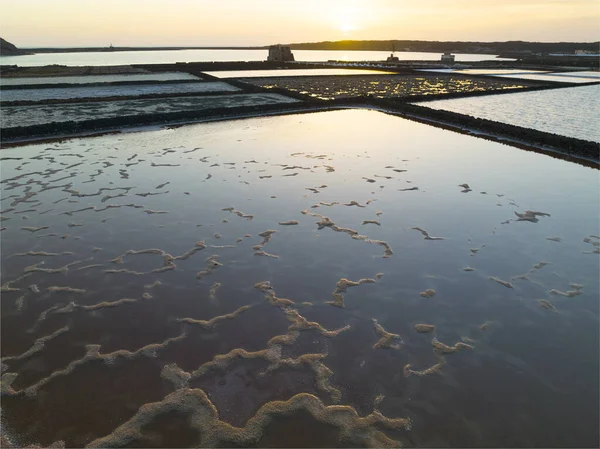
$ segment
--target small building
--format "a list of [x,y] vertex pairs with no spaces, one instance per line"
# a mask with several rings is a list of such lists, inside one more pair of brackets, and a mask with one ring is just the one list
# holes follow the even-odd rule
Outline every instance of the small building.
[[269,47],[269,53],[267,61],[284,62],[295,61],[294,57],[289,46],[278,45],[274,45]]
[[443,62],[450,63],[454,63],[455,61],[455,55],[451,54],[451,52],[445,52],[441,57],[441,61]]

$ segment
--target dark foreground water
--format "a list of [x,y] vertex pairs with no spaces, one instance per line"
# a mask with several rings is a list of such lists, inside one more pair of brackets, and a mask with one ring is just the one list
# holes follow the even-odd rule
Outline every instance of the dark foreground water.
[[16,444],[116,447],[256,446],[263,447],[406,446],[435,447],[582,447],[598,445],[599,216],[598,171],[581,166],[370,111],[343,111],[225,122],[35,145],[2,151],[2,434]]

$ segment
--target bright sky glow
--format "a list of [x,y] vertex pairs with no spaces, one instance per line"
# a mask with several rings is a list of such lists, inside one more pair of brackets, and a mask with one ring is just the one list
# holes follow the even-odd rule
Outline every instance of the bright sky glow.
[[396,39],[494,41],[518,40],[539,41],[600,41],[600,0],[437,0],[418,1],[410,0],[226,0],[219,2],[197,0],[0,0],[0,36],[21,47],[42,46],[104,46],[112,43],[116,46],[176,46],[233,45],[237,46],[347,39]]

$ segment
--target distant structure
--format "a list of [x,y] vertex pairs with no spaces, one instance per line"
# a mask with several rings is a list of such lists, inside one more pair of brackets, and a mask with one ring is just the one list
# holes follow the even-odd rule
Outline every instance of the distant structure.
[[392,44],[392,52],[388,58],[387,57],[386,62],[389,62],[394,63],[399,62],[399,59],[396,55],[395,57],[395,46],[396,45]]
[[267,61],[282,62],[295,61],[294,57],[291,51],[291,47],[287,46],[279,45],[274,45],[269,47],[269,53]]
[[451,52],[446,52],[441,56],[441,60],[442,62],[453,63],[455,62],[455,55],[451,54]]

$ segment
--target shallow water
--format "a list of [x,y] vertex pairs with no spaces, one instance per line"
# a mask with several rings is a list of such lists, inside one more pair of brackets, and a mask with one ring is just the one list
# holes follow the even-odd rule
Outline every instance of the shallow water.
[[[21,147],[2,151],[2,285],[2,305],[3,426],[14,442],[48,444],[62,439],[72,448],[86,445],[143,447],[178,446],[380,446],[392,439],[407,446],[581,447],[598,445],[598,254],[593,253],[599,229],[597,170],[371,111],[352,110],[222,122]],[[411,426],[393,420],[365,427],[346,409],[322,408],[343,403],[365,416],[375,409],[390,418],[410,418]],[[346,289],[343,309],[328,304],[340,278],[376,280]],[[471,346],[443,356],[434,352],[436,340],[451,346],[463,339]],[[399,348],[372,348],[383,335],[372,322],[375,318]],[[247,356],[220,360],[218,368],[210,361],[236,348],[246,349]],[[386,257],[384,245],[352,238],[350,228],[384,243],[394,252]],[[528,209],[551,214],[531,221],[514,221]],[[264,238],[257,234],[276,229],[261,250],[280,258],[254,255]],[[416,333],[417,323],[435,324],[434,333]],[[260,281],[271,281],[272,295],[253,287]],[[439,373],[415,375],[443,360]],[[43,336],[50,336],[39,351],[26,352]],[[326,215],[337,225],[316,226],[322,218],[310,214]],[[318,324],[300,325],[295,311]],[[70,255],[20,255],[31,250]],[[158,253],[134,254],[126,251],[154,248]],[[47,291],[56,285],[84,291]],[[163,368],[174,363],[191,375]],[[214,420],[217,410],[219,419],[238,428],[232,430]],[[63,272],[51,273],[34,270],[65,267]],[[442,240],[427,240],[417,227]],[[540,307],[542,298],[557,310]],[[432,297],[421,296],[428,288],[436,291]],[[324,330],[340,330],[336,335],[324,336]],[[555,291],[578,293],[566,298]],[[287,342],[270,338],[287,334]],[[32,273],[10,284],[26,270]],[[491,278],[511,283],[509,289]],[[298,225],[278,224],[295,219]]]
[[454,112],[552,133],[591,141],[600,142],[600,128],[597,123],[600,112],[600,85],[590,85],[592,86],[573,87],[532,92],[513,93],[505,95],[432,101],[421,103],[422,106]]
[[347,69],[343,69],[296,69],[274,70],[248,70],[226,71],[215,71],[205,72],[207,74],[221,78],[259,77],[266,77],[305,76],[339,75],[365,75],[372,74],[376,75],[389,74],[390,72],[375,70]]
[[428,72],[449,73],[455,73],[496,76],[506,78],[512,78],[542,81],[548,81],[572,83],[588,83],[600,80],[600,73],[591,71],[567,72],[552,72],[535,70],[511,69],[429,69],[420,71]]
[[418,69],[418,71],[428,72],[449,73],[477,74],[485,75],[508,74],[534,74],[547,73],[544,71],[533,70],[515,69]]
[[578,77],[591,78],[600,79],[600,72],[598,71],[576,71],[572,72],[565,72],[557,73],[557,75],[566,76]]
[[564,75],[561,73],[549,73],[545,74],[521,74],[501,75],[497,75],[498,77],[507,78],[512,78],[532,80],[541,81],[549,81],[571,83],[586,83],[598,81],[598,77],[588,76],[574,76]]
[[[54,64],[70,66],[93,66],[135,64],[158,64],[182,62],[221,61],[263,61],[267,59],[268,53],[267,48],[257,50],[188,50],[152,51],[96,52],[66,53],[42,53],[33,55],[13,56],[6,56],[0,57],[0,65],[39,66]],[[385,61],[390,52],[374,51],[331,51],[309,50],[292,50],[296,61],[326,61],[330,60],[351,61]],[[401,60],[420,60],[439,61],[442,53],[408,52],[396,52],[396,56]],[[494,55],[468,54],[456,54],[456,61],[511,60],[498,58]]]
[[58,123],[72,121],[82,121],[94,119],[141,115],[148,114],[190,111],[225,107],[254,106],[272,104],[293,103],[299,101],[292,98],[277,94],[265,93],[252,94],[218,95],[201,97],[179,97],[89,102],[82,102],[18,106],[6,106],[2,108],[2,114],[0,121],[3,128],[51,123]]
[[100,83],[108,83],[130,81],[162,81],[185,80],[198,80],[199,78],[191,74],[182,72],[167,72],[163,73],[131,74],[97,75],[67,76],[29,77],[18,77],[14,78],[0,77],[0,86],[54,84],[77,84]]
[[40,101],[58,99],[74,99],[129,96],[154,95],[161,94],[181,94],[196,93],[219,92],[230,92],[239,91],[240,89],[226,83],[225,82],[197,82],[169,84],[135,85],[112,86],[75,87],[9,90],[2,92],[2,101]]
[[247,82],[269,88],[278,87],[325,100],[363,96],[371,96],[379,98],[400,97],[415,95],[433,95],[437,94],[512,89],[519,89],[527,86],[527,83],[516,81],[491,78],[471,78],[429,74],[424,76],[414,75],[395,75],[335,76],[307,77],[293,77],[285,76],[281,77],[249,78],[243,79]]

